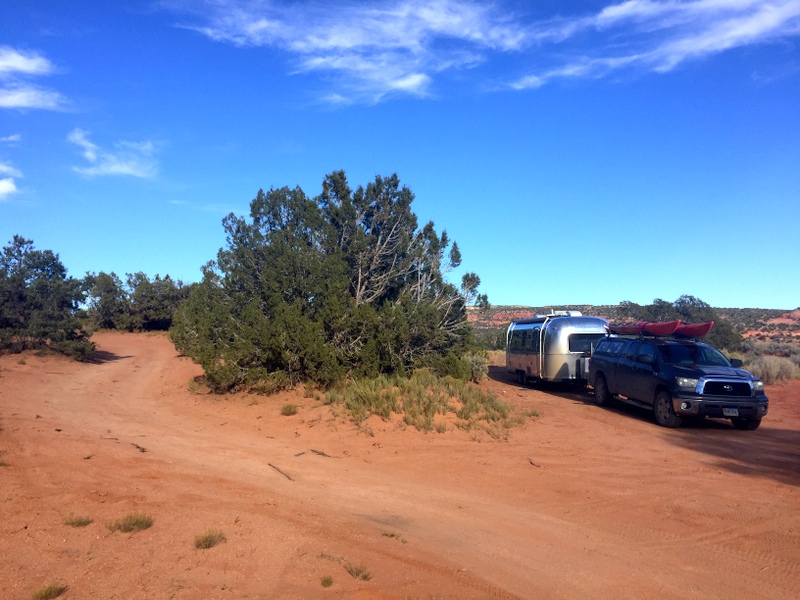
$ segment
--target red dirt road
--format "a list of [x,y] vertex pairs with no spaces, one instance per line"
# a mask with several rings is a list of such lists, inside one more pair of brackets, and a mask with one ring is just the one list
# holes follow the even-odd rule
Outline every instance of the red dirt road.
[[[97,364],[80,364],[54,357],[0,356],[0,599],[25,600],[52,582],[67,585],[66,599],[348,598],[363,599],[642,599],[796,599],[800,593],[800,382],[768,388],[771,410],[758,432],[738,432],[724,422],[704,422],[673,431],[659,428],[644,411],[623,407],[599,409],[587,394],[564,390],[519,388],[496,366],[484,384],[519,410],[537,410],[540,416],[512,429],[507,440],[495,440],[483,433],[457,430],[427,434],[373,418],[370,436],[317,399],[291,393],[272,397],[192,395],[186,383],[201,370],[178,354],[163,335],[96,334],[100,354]],[[152,528],[136,533],[109,532],[105,524],[135,511],[154,519]],[[194,538],[210,528],[221,529],[228,541],[208,550],[195,550]],[[92,517],[93,523],[80,529],[63,525],[68,514]],[[372,578],[355,580],[345,568],[362,565]],[[301,407],[295,417],[280,416],[280,407],[290,401]],[[323,577],[333,578],[330,588],[320,584]]]

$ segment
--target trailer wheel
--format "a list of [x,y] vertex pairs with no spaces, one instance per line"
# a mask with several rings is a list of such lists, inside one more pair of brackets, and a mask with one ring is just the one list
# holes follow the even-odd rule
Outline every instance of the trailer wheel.
[[594,386],[595,403],[600,406],[606,406],[610,404],[612,400],[612,397],[608,389],[607,383],[603,374],[598,374]]

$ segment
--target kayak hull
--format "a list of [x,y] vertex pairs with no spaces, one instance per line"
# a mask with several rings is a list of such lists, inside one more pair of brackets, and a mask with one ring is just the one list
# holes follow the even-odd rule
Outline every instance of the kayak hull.
[[682,323],[675,332],[676,336],[691,338],[702,337],[709,333],[714,324],[714,321],[694,324],[686,324]]
[[609,332],[620,335],[638,335],[667,336],[672,335],[677,331],[681,324],[679,320],[664,322],[652,322],[642,321],[619,325],[609,325]]

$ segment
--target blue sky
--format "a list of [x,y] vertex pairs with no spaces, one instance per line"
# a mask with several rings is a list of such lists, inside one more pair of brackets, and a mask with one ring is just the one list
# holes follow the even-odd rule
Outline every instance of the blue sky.
[[800,301],[800,0],[497,1],[432,0],[295,2],[260,0],[5,1],[0,4],[0,244],[19,234],[57,253],[73,277],[91,271],[169,275],[190,282],[225,243],[221,220],[228,213],[246,214],[259,188],[299,186],[311,197],[319,194],[324,174],[344,168],[353,187],[394,171],[416,196],[413,208],[422,222],[431,220],[460,244],[464,269],[478,273],[491,303],[525,305],[646,303],[691,294],[717,307],[796,308]]

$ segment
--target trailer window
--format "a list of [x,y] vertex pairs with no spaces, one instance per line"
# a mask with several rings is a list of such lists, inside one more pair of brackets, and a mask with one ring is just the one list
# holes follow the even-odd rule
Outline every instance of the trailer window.
[[527,351],[527,347],[530,343],[529,338],[530,331],[526,330],[517,330],[512,332],[510,348],[512,353],[523,353]]
[[569,349],[570,352],[581,352],[590,353],[594,347],[596,347],[600,340],[605,339],[605,334],[599,333],[595,334],[571,334],[568,339]]

